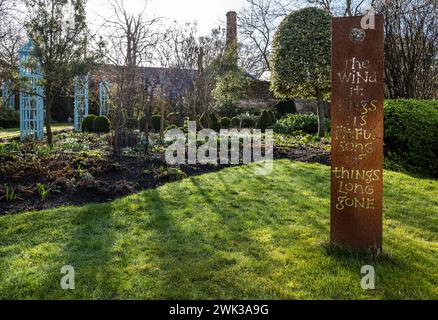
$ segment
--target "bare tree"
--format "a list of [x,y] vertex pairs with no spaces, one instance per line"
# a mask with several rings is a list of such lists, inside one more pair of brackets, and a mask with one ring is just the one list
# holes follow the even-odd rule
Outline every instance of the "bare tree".
[[0,59],[7,63],[7,64],[12,66],[17,64],[18,56],[18,51],[19,47],[23,44],[24,40],[24,30],[19,25],[15,24],[10,24],[6,30],[6,34],[0,40]]
[[246,0],[244,6],[238,14],[238,23],[239,33],[241,37],[241,44],[240,51],[241,63],[244,68],[258,77],[266,76],[270,69],[270,63],[271,47],[274,34],[280,22],[291,10],[291,6],[289,1],[268,0]]
[[178,98],[175,102],[174,108],[176,107],[183,115],[187,115],[196,120],[198,114],[208,110],[212,100],[211,94],[217,75],[217,62],[223,54],[225,49],[225,30],[221,28],[213,29],[208,36],[197,37],[197,27],[196,23],[188,23],[181,25],[174,23],[165,32],[166,35],[158,45],[158,60],[161,65],[166,67],[169,72],[173,72],[175,79],[182,79],[173,84],[173,88]]
[[240,46],[240,62],[243,68],[257,77],[266,78],[269,76],[270,68],[270,61],[272,40],[278,26],[285,17],[294,9],[304,6],[311,6],[318,7],[328,12],[333,16],[351,16],[363,14],[369,10],[376,0],[273,0],[245,0],[245,4],[238,14],[238,21],[239,33],[241,41]]
[[112,11],[112,18],[104,18],[104,36],[107,40],[109,44],[109,50],[107,56],[108,62],[117,68],[117,96],[119,99],[118,103],[126,112],[129,118],[134,117],[135,111],[135,99],[138,94],[138,68],[145,65],[151,60],[151,51],[156,45],[159,39],[159,33],[155,25],[159,22],[159,18],[149,18],[145,15],[147,2],[148,1],[144,1],[144,6],[140,13],[136,14],[129,13],[125,8],[123,0],[109,0],[108,3]]
[[209,36],[199,38],[199,46],[201,49],[198,64],[198,74],[192,95],[192,99],[196,102],[193,106],[194,113],[197,114],[208,111],[212,107],[213,101],[212,92],[216,84],[217,79],[221,72],[221,67],[226,48],[225,43],[225,30],[219,27],[212,30]]
[[381,0],[378,5],[378,12],[384,13],[385,21],[385,73],[387,96],[391,98],[403,98],[434,99],[438,98],[438,0],[397,0],[385,1]]
[[308,5],[320,7],[334,16],[354,16],[367,13],[371,7],[378,13],[383,14],[385,18],[385,69],[386,95],[390,98],[411,98],[430,99],[437,98],[438,94],[438,0],[305,0]]
[[153,17],[149,18],[146,14],[147,1],[143,1],[143,8],[138,14],[134,14],[127,11],[123,0],[109,0],[108,4],[112,12],[111,18],[104,18],[104,23],[101,28],[103,31],[101,35],[108,41],[109,49],[106,57],[109,64],[112,65],[114,77],[112,81],[116,88],[112,97],[112,124],[115,132],[113,142],[117,154],[119,154],[121,148],[127,145],[131,145],[133,140],[133,130],[138,118],[139,111],[144,111],[143,103],[146,95],[145,91],[144,82],[139,72],[140,68],[150,62],[153,55],[152,53],[160,38],[161,34],[157,28],[160,18]]
[[309,5],[318,7],[326,11],[333,16],[355,16],[367,13],[370,8],[375,4],[376,0],[304,0]]
[[6,36],[8,32],[7,27],[11,21],[11,13],[13,10],[15,3],[15,1],[11,0],[0,0],[0,18],[1,16],[0,25],[0,39],[1,39]]
[[168,68],[187,69],[195,69],[197,64],[198,51],[197,48],[198,44],[197,33],[197,26],[196,22],[192,23],[187,23],[181,25],[174,21],[164,32],[161,40],[157,46],[158,60],[161,66]]
[[15,1],[9,0],[0,0],[0,69],[0,78],[12,78],[12,74],[17,64],[18,54],[18,49],[24,41],[23,18],[22,14],[15,7]]

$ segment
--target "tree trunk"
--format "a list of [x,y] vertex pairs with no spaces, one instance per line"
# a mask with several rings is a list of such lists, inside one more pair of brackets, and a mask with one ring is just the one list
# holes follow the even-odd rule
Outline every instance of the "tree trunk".
[[47,100],[46,98],[45,115],[44,120],[46,131],[47,138],[47,142],[49,146],[52,146],[53,142],[53,135],[51,127],[51,109],[53,102],[53,97],[51,93],[50,92],[45,94],[49,96]]
[[323,101],[323,97],[320,91],[318,89],[316,93],[317,99],[317,108],[318,128],[318,133],[319,137],[324,137],[325,135],[326,130],[325,127],[324,108]]
[[165,112],[163,104],[161,107],[160,128],[160,139],[163,140],[164,138],[164,134],[165,118],[164,120],[165,116]]

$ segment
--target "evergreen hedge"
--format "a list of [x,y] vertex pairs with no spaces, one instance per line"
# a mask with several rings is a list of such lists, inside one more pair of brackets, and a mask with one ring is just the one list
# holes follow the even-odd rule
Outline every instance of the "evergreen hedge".
[[85,132],[92,132],[93,130],[93,124],[94,120],[98,117],[95,115],[91,114],[87,116],[86,116],[83,121],[82,124],[82,131]]
[[386,100],[384,107],[384,123],[385,161],[385,167],[389,169],[438,176],[438,101],[406,100]]

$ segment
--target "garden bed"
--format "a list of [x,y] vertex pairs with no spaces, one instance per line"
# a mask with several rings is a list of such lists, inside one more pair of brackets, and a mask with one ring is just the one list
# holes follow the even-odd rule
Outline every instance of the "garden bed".
[[[114,158],[111,154],[107,136],[102,136],[91,134],[64,133],[56,135],[54,146],[50,149],[42,142],[37,143],[31,142],[21,144],[14,141],[6,145],[2,145],[0,151],[1,162],[0,173],[0,214],[8,214],[26,211],[47,209],[68,205],[81,205],[89,203],[107,202],[146,189],[155,188],[164,184],[187,177],[220,170],[226,166],[214,165],[191,165],[167,166],[164,155],[164,146],[157,144],[152,147],[148,157],[140,157],[134,154],[126,154],[119,158]],[[274,148],[274,158],[326,164],[330,163],[330,153],[321,146],[279,142]]]

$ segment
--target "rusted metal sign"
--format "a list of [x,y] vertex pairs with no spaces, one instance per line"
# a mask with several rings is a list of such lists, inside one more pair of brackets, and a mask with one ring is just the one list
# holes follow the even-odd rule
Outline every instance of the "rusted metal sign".
[[332,131],[331,234],[332,243],[357,251],[372,250],[381,250],[382,246],[383,169],[383,112],[384,90],[384,51],[383,16],[376,16],[374,29],[361,29],[361,17],[336,18],[332,19],[332,105],[331,109]]

